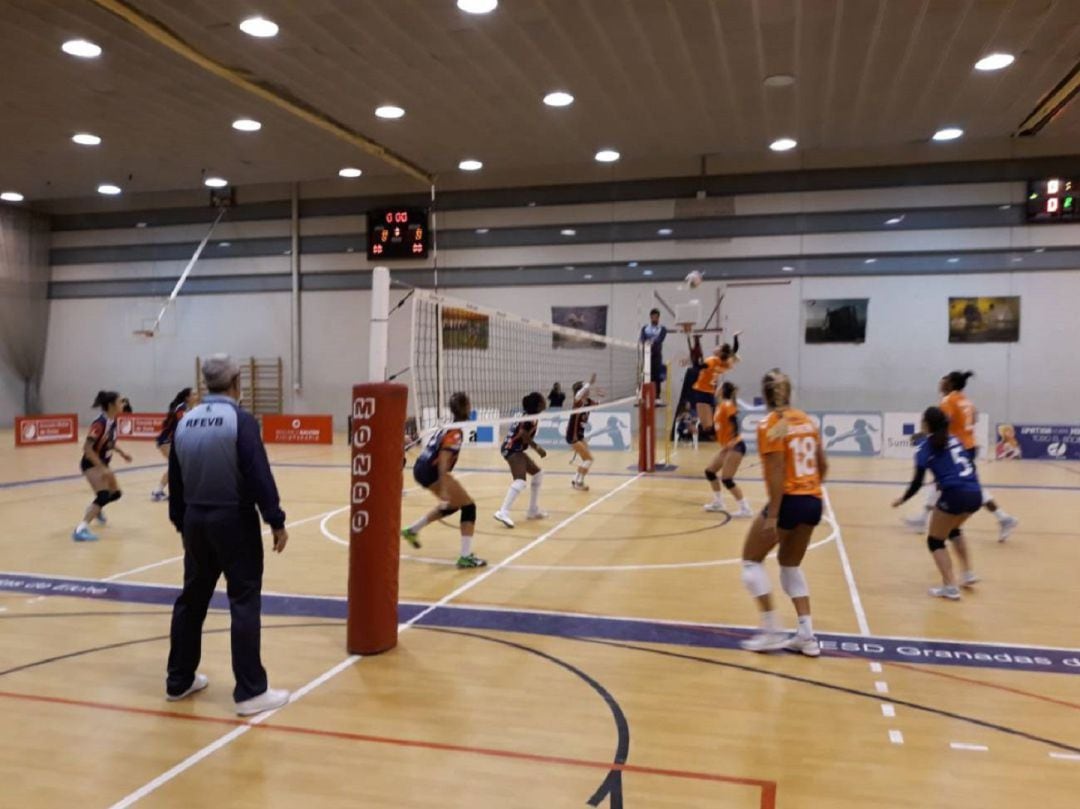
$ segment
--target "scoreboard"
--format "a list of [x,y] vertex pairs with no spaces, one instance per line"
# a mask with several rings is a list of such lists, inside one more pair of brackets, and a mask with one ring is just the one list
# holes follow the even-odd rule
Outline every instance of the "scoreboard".
[[425,259],[428,255],[429,236],[428,221],[428,211],[420,208],[406,208],[399,207],[368,210],[367,217],[368,228],[367,249],[368,258],[372,260],[395,259]]
[[1080,180],[1065,178],[1049,178],[1038,180],[1030,180],[1028,184],[1027,207],[1027,221],[1032,222],[1080,222]]

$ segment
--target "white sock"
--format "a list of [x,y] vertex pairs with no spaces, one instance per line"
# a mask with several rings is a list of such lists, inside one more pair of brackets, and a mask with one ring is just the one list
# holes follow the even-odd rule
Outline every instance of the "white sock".
[[778,631],[778,626],[776,612],[775,610],[761,611],[761,627],[764,632],[768,632],[770,633]]
[[574,478],[574,482],[581,485],[584,481],[584,476],[579,469],[575,474]]
[[409,526],[409,530],[415,533],[417,533],[430,522],[429,516],[425,514]]
[[1008,520],[1010,515],[1007,514],[1004,510],[999,508],[994,514],[997,519],[999,523],[1003,523]]
[[461,556],[468,556],[472,554],[472,542],[473,538],[472,535],[463,535],[461,537]]
[[810,615],[805,615],[803,616],[798,616],[798,628],[797,633],[799,636],[804,638],[813,637],[812,619]]
[[76,529],[76,533],[89,530],[89,524],[85,521],[81,521],[78,525]]
[[532,477],[530,492],[530,500],[529,511],[534,513],[539,511],[539,497],[540,489],[542,484],[543,472],[541,471]]
[[510,485],[500,511],[505,514],[509,514],[512,507],[519,494],[525,489],[526,485],[525,481],[514,479]]
[[748,499],[744,498],[738,502],[741,509],[746,511],[750,511],[751,509]]
[[719,505],[723,505],[723,499],[721,491],[715,491],[713,500],[714,504]]

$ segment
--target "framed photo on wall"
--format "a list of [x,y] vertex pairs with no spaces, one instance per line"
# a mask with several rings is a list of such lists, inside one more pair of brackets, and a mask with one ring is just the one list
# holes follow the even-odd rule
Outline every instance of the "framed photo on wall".
[[[552,324],[600,335],[606,335],[607,329],[608,305],[596,305],[594,306],[552,306]],[[552,335],[554,348],[604,348],[605,344],[582,338],[577,338],[556,332]]]
[[805,343],[810,344],[839,343],[853,343],[860,344],[865,342],[868,312],[869,299],[804,299]]
[[949,297],[949,343],[959,343],[1019,342],[1020,329],[1020,296],[1007,296],[1005,297]]

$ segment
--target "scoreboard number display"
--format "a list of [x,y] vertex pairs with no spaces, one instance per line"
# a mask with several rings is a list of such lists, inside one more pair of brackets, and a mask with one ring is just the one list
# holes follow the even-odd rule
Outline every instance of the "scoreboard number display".
[[1080,192],[1080,180],[1065,178],[1051,178],[1039,180],[1031,180],[1028,184],[1027,209],[1027,221],[1032,222],[1080,222]]
[[368,230],[367,249],[368,258],[372,260],[415,259],[424,259],[428,257],[429,242],[428,211],[424,209],[395,207],[375,209],[367,213]]

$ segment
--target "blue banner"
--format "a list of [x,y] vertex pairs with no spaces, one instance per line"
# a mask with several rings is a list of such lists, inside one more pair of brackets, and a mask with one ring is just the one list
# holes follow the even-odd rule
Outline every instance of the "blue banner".
[[997,425],[997,435],[995,447],[995,457],[1000,460],[1019,459],[1060,460],[1080,460],[1080,426],[1070,425],[1022,425],[1002,423]]

